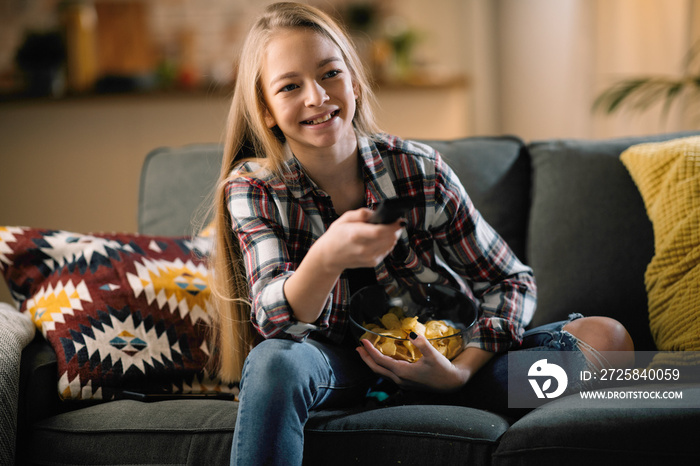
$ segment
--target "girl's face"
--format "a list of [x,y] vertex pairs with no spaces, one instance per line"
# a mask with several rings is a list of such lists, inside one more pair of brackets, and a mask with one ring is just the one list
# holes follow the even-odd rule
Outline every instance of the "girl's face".
[[352,149],[356,143],[352,122],[355,113],[357,93],[349,70],[338,47],[329,39],[319,33],[302,28],[280,30],[272,37],[264,54],[261,77],[264,98],[267,106],[266,123],[271,128],[277,125],[285,136],[295,156],[319,149],[344,149],[348,143]]

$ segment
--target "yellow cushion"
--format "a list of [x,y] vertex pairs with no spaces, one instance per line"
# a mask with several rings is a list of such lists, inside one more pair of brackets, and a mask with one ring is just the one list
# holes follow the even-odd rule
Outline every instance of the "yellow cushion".
[[633,178],[643,198],[648,215],[653,225],[655,249],[654,255],[646,270],[645,283],[648,297],[650,326],[657,348],[662,351],[700,351],[700,137],[690,137],[659,143],[650,143],[633,146],[622,154],[621,159]]

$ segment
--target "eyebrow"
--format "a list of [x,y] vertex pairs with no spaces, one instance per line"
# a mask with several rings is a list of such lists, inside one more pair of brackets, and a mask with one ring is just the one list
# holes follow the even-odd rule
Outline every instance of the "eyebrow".
[[[298,76],[298,72],[289,72],[278,76],[270,81],[270,88],[276,83],[285,79],[293,78]],[[334,57],[325,58],[318,62],[317,69],[322,68],[328,64],[337,61],[342,61],[342,59],[334,56]]]

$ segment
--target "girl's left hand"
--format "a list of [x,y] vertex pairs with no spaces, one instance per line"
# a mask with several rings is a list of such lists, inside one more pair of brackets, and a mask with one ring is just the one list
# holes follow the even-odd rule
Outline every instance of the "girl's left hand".
[[390,379],[402,388],[418,389],[445,392],[454,391],[465,385],[472,371],[457,366],[436,350],[422,334],[411,341],[424,356],[417,361],[412,363],[406,361],[396,360],[383,354],[366,339],[361,340],[361,345],[356,349],[364,361],[375,373]]

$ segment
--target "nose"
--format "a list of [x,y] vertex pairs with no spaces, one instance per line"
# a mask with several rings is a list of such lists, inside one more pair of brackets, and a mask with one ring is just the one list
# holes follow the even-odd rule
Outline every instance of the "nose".
[[305,103],[307,107],[319,106],[326,102],[329,98],[325,90],[325,88],[315,81],[312,81],[310,85],[307,88],[306,99]]

